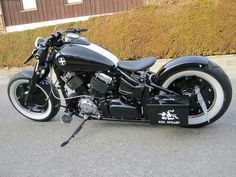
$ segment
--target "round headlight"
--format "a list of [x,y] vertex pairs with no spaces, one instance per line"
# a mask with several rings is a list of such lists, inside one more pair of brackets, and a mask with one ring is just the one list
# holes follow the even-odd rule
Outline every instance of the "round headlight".
[[44,42],[44,38],[40,37],[36,37],[38,38],[35,40],[35,46],[36,48],[40,46],[40,44]]

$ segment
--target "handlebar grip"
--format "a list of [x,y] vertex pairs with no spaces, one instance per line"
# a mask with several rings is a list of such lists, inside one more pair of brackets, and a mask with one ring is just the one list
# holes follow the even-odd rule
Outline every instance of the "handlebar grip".
[[79,28],[78,31],[81,32],[85,32],[89,30],[86,28]]

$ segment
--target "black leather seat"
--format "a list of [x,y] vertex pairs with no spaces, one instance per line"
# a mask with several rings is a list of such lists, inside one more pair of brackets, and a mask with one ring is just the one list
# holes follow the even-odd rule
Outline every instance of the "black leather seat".
[[133,72],[138,71],[145,70],[152,66],[156,61],[157,59],[154,57],[146,57],[148,58],[143,58],[139,60],[133,60],[123,61],[119,61],[118,66],[121,69],[127,71]]

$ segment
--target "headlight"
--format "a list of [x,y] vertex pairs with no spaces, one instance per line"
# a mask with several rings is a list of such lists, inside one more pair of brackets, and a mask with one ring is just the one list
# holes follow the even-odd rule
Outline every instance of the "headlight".
[[35,46],[36,48],[40,46],[39,45],[43,42],[44,42],[44,38],[40,37],[37,37],[36,41],[35,39]]

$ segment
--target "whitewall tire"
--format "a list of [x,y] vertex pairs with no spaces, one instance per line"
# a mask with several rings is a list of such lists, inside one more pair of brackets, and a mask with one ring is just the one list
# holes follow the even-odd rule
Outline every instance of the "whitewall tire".
[[[51,119],[58,113],[60,106],[60,101],[53,97],[51,93],[51,89],[50,85],[47,85],[37,84],[36,87],[34,94],[32,97],[32,102],[38,102],[35,100],[39,99],[40,105],[38,104],[30,107],[23,104],[23,98],[27,94],[27,90],[23,90],[22,94],[19,90],[28,87],[30,79],[26,77],[20,73],[17,73],[17,74],[13,76],[9,82],[8,87],[8,96],[12,104],[17,111],[24,116],[32,120],[39,121],[46,121]],[[57,91],[53,88],[56,95],[59,95]]]
[[[180,82],[182,79],[191,77],[196,78],[207,84],[206,85],[208,91],[209,89],[209,93],[205,92],[203,98],[205,102],[208,102],[208,95],[213,95],[209,101],[209,104],[207,108],[207,117],[203,110],[198,112],[200,114],[189,114],[188,123],[189,121],[189,127],[200,127],[212,123],[218,119],[224,114],[228,107],[230,103],[232,96],[232,89],[231,84],[228,77],[221,68],[217,65],[213,63],[209,62],[210,67],[202,68],[180,68],[174,72],[168,74],[163,78],[161,80],[161,86],[169,89],[174,91],[179,91],[176,93],[183,94],[178,90],[182,90],[176,88],[176,90],[174,88],[172,85],[176,86],[174,82]],[[188,82],[194,82],[190,78],[187,82],[187,85],[192,85]],[[193,109],[190,104],[189,109]],[[160,92],[161,95],[164,92]]]

